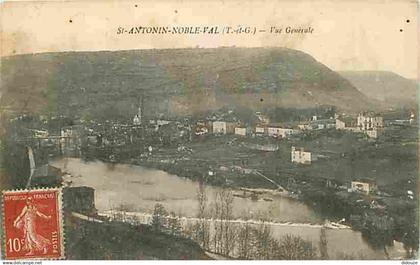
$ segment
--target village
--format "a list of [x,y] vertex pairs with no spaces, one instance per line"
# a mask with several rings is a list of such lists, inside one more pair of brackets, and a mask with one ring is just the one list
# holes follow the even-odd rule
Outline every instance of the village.
[[[269,116],[260,112],[254,112],[247,123],[233,110],[218,111],[201,117],[170,119],[145,117],[140,106],[136,115],[126,122],[116,121],[73,120],[62,116],[46,119],[42,117],[18,116],[10,121],[10,136],[18,143],[32,148],[35,162],[31,164],[33,186],[56,186],[62,173],[48,162],[58,157],[77,157],[89,161],[99,160],[111,163],[125,163],[159,169],[178,176],[217,186],[229,187],[235,190],[234,195],[252,200],[271,200],[267,193],[274,192],[303,202],[312,207],[321,215],[366,233],[374,245],[377,240],[370,232],[372,228],[389,230],[393,228],[392,237],[408,242],[413,235],[409,230],[415,225],[411,211],[401,212],[401,203],[407,207],[415,207],[415,172],[410,168],[415,161],[407,161],[396,166],[390,159],[396,150],[400,152],[412,152],[411,148],[416,141],[417,121],[412,111],[401,115],[378,114],[371,112],[363,112],[352,115],[333,113],[302,116],[300,121],[272,122]],[[70,180],[65,185],[71,186]]]
[[[233,110],[229,110],[225,113],[217,113],[195,120],[186,118],[177,120],[161,119],[145,119],[141,107],[129,123],[106,121],[99,122],[79,120],[79,124],[67,125],[64,117],[54,117],[48,121],[40,119],[35,123],[38,128],[22,128],[17,141],[24,142],[37,150],[37,159],[45,163],[53,156],[83,157],[89,159],[99,159],[112,162],[173,163],[178,160],[187,160],[188,155],[193,153],[196,158],[205,153],[201,148],[209,150],[216,145],[227,145],[227,153],[240,146],[260,153],[267,158],[272,153],[281,159],[280,163],[292,165],[296,169],[309,169],[320,160],[332,160],[336,155],[346,156],[345,152],[339,153],[337,148],[321,148],[302,140],[314,135],[336,134],[354,137],[363,145],[376,145],[386,142],[387,129],[408,127],[415,128],[417,123],[413,111],[408,117],[384,121],[383,117],[372,112],[359,113],[356,117],[344,114],[327,117],[312,116],[303,121],[270,122],[270,118],[260,112],[255,112],[253,124],[243,122],[235,114]],[[217,171],[229,170],[249,174],[254,171],[246,166],[252,161],[252,153],[242,155],[242,159],[232,159],[225,164],[220,161],[214,165],[203,157],[209,169],[199,175],[215,176]],[[376,177],[363,174],[358,178],[352,175],[346,185],[349,191],[370,194],[377,191]],[[407,191],[408,198],[413,199],[413,191]],[[13,120],[25,120],[25,114]],[[266,160],[261,163],[269,164]]]
[[[384,121],[383,117],[372,112],[359,113],[356,117],[344,114],[327,117],[311,116],[304,121],[270,122],[270,118],[260,112],[254,112],[254,124],[242,122],[235,114],[233,110],[229,110],[225,113],[217,113],[198,119],[145,119],[140,106],[132,121],[126,123],[111,121],[104,121],[100,122],[79,120],[78,124],[70,125],[66,124],[65,117],[54,117],[49,122],[45,120],[37,123],[38,128],[23,128],[19,141],[25,142],[36,149],[42,163],[48,162],[48,157],[59,156],[82,157],[89,159],[99,159],[112,162],[156,162],[162,164],[179,160],[185,160],[186,156],[195,152],[206,153],[201,148],[209,150],[216,145],[227,145],[231,151],[239,146],[258,152],[262,152],[266,158],[272,153],[282,160],[277,162],[290,164],[296,169],[310,169],[312,165],[322,161],[334,159],[337,155],[346,156],[345,152],[339,153],[339,148],[326,146],[322,148],[303,140],[314,135],[333,134],[349,137],[355,137],[361,146],[376,145],[386,142],[388,129],[395,128],[417,128],[414,112],[404,119],[397,119]],[[248,158],[245,153],[241,159],[233,159],[226,164],[218,163],[212,167],[210,160],[203,159],[207,164],[209,169],[206,175],[215,176],[215,171],[228,168],[247,174],[254,172],[245,165],[251,161],[252,152]],[[375,176],[363,174],[358,178],[350,176],[350,181],[346,184],[351,191],[369,194],[377,189]],[[411,191],[407,191],[409,199],[414,199]],[[25,119],[24,115],[14,120]],[[196,158],[201,154],[193,154]]]

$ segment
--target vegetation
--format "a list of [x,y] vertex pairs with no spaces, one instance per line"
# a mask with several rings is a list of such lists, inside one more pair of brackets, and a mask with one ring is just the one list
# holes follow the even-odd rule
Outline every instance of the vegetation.
[[208,200],[206,192],[205,187],[201,181],[197,193],[197,197],[199,206],[198,211],[198,222],[194,225],[192,239],[198,242],[203,249],[210,249],[210,222],[206,219],[208,216]]
[[319,244],[320,258],[324,260],[328,260],[329,259],[328,248],[328,243],[326,235],[326,230],[324,226],[323,228],[321,228]]
[[167,224],[169,232],[169,234],[173,236],[180,237],[182,234],[182,226],[178,216],[176,216],[174,212],[171,212],[169,218],[168,216]]
[[163,229],[167,228],[168,224],[167,219],[168,214],[162,204],[157,203],[154,208],[154,209],[152,217],[151,225],[154,230],[154,231],[159,232],[163,231]]
[[302,121],[306,121],[311,120],[313,116],[317,116],[317,119],[329,119],[335,115],[336,111],[336,107],[332,106],[320,106],[322,107],[304,108],[286,108],[278,107],[265,110],[267,111],[270,121],[277,122],[281,122]]
[[132,225],[116,221],[102,223],[104,224],[93,223],[70,217],[66,221],[66,254],[68,259],[97,259],[115,260],[164,259],[168,260],[189,259],[208,259],[199,245],[188,239],[176,236],[175,237],[165,233],[155,231],[151,226],[143,225]]
[[[316,248],[309,242],[297,236],[287,235],[279,240],[274,238],[269,225],[263,223],[258,225],[245,222],[238,224],[233,223],[232,208],[233,196],[231,190],[227,189],[222,189],[215,194],[215,201],[210,204],[211,207],[210,211],[214,221],[211,223],[203,218],[199,218],[199,221],[191,227],[186,229],[184,233],[200,244],[206,250],[228,257],[243,259],[267,260],[272,259],[315,259],[319,257]],[[206,200],[205,188],[201,185],[198,192],[199,204],[200,209],[198,216],[203,216],[203,209],[207,208]],[[326,243],[324,250],[327,251]]]

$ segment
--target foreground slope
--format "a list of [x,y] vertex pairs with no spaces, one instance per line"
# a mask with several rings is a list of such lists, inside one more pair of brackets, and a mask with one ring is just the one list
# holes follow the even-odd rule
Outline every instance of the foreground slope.
[[106,222],[101,224],[89,222],[72,217],[66,221],[66,249],[67,259],[76,260],[90,260],[94,259],[107,260],[119,260],[123,259],[128,260],[193,260],[210,259],[200,247],[200,246],[189,239],[173,236],[159,232],[153,231],[151,227],[146,225],[139,225],[135,226],[120,222]]

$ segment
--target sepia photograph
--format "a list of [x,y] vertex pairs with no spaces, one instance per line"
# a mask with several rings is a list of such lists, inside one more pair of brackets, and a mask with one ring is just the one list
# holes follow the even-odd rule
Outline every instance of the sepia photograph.
[[1,1],[0,48],[0,122],[1,260],[127,260],[227,260],[237,262],[245,260],[351,260],[355,261],[392,260],[417,264],[419,245],[419,101],[419,2],[407,0],[283,1],[187,1]]

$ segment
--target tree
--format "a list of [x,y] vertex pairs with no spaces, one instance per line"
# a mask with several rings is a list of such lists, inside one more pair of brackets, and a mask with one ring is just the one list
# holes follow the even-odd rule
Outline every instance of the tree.
[[200,244],[203,249],[207,249],[209,248],[210,240],[210,225],[208,221],[206,220],[207,204],[207,196],[205,188],[205,187],[200,181],[199,186],[197,193],[198,207],[198,212],[197,216],[199,220],[195,226],[194,229],[194,236],[196,241]]
[[325,260],[329,259],[328,252],[328,243],[326,235],[326,228],[324,227],[322,227],[320,233],[320,240],[319,244],[320,258],[324,260]]
[[378,249],[383,249],[384,253],[389,260],[389,254],[386,247],[393,244],[393,237],[392,233],[394,228],[394,221],[392,217],[384,216],[378,216],[374,214],[368,214],[365,218],[364,226],[362,229],[362,233],[366,236],[369,243],[374,247]]
[[216,195],[216,202],[220,202],[220,213],[219,217],[220,223],[220,227],[219,231],[220,235],[219,237],[220,239],[221,253],[225,255],[229,256],[234,247],[235,239],[234,227],[230,221],[233,219],[233,195],[231,190],[225,189],[221,189]]
[[18,143],[14,143],[10,142],[5,142],[3,148],[2,152],[3,160],[4,165],[6,174],[3,175],[8,177],[7,184],[12,188],[18,189],[22,189],[26,187],[30,173],[30,169],[28,155],[28,149],[23,145]]
[[270,227],[266,224],[263,223],[256,228],[253,229],[253,235],[255,239],[254,242],[254,249],[255,247],[254,254],[255,252],[254,257],[256,259],[264,259],[266,260],[272,258],[272,254],[273,250],[272,249],[274,241]]
[[419,239],[418,234],[419,236],[419,230],[417,226],[413,225],[410,225],[405,228],[406,230],[402,238],[402,241],[404,245],[404,249],[406,250],[406,257],[407,259],[411,259],[415,257],[415,253],[418,249],[419,247]]
[[212,203],[212,207],[211,209],[213,220],[214,218],[213,225],[213,237],[212,239],[213,251],[217,253],[220,253],[220,249],[221,249],[220,245],[221,240],[220,236],[221,234],[219,230],[220,230],[220,226],[217,219],[219,218],[221,210],[220,207],[220,203],[219,203],[215,201]]
[[312,246],[312,243],[304,240],[300,237],[291,235],[285,235],[282,239],[279,245],[279,258],[289,260],[304,260],[315,259],[316,255],[316,248]]
[[162,204],[159,203],[155,204],[155,205],[152,217],[151,225],[154,230],[159,232],[165,230],[167,227],[166,217],[168,216],[167,212]]
[[251,257],[252,243],[252,229],[251,225],[247,222],[245,222],[245,223],[241,225],[239,229],[237,238],[238,248],[238,255],[240,259],[250,259]]
[[167,221],[168,229],[171,235],[176,236],[180,236],[182,232],[182,227],[179,219],[178,216],[176,216],[174,212],[171,212],[169,217]]
[[215,201],[213,205],[213,212],[215,220],[214,225],[214,232],[213,241],[214,251],[221,254],[229,256],[233,250],[235,246],[235,230],[233,224],[230,222],[233,218],[233,195],[231,190],[226,189],[222,189],[217,191],[215,195]]
[[36,145],[34,141],[17,141],[17,139],[21,139],[30,138],[31,134],[29,130],[25,129],[31,125],[34,124],[30,118],[24,119],[18,119],[14,121],[5,120],[4,116],[1,121],[2,125],[0,138],[1,146],[1,150],[0,158],[4,168],[5,174],[2,174],[1,184],[8,188],[17,189],[22,189],[26,187],[30,173],[30,168],[28,154],[28,146],[35,147]]

